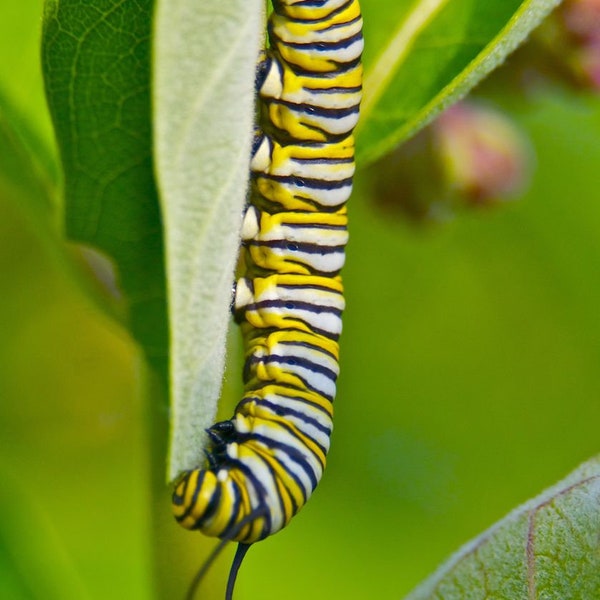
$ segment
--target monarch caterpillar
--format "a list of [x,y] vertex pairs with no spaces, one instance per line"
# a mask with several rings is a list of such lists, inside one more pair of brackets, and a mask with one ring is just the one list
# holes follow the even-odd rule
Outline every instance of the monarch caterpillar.
[[282,529],[308,500],[322,476],[329,447],[338,364],[338,344],[344,300],[339,272],[343,265],[347,231],[346,202],[351,192],[354,169],[354,142],[352,131],[357,122],[362,88],[362,18],[357,0],[273,0],[273,10],[267,26],[271,48],[260,56],[256,84],[261,111],[251,159],[251,195],[242,226],[243,275],[236,284],[232,311],[240,324],[245,344],[244,392],[232,418],[209,428],[210,447],[207,466],[186,472],[178,482],[173,495],[173,511],[180,525],[228,540],[237,540],[243,548]]

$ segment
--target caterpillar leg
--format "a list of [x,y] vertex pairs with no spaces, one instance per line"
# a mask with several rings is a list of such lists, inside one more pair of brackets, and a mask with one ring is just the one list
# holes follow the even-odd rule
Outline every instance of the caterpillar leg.
[[283,92],[283,75],[285,67],[273,54],[270,50],[264,50],[260,52],[257,68],[255,86],[256,92],[262,97],[279,98]]

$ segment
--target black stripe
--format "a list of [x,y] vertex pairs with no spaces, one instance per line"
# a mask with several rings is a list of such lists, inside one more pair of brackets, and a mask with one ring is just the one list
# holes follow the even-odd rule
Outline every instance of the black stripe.
[[[268,385],[275,384],[278,388],[290,391],[289,395],[280,394],[292,400],[309,403],[312,407],[313,403],[300,396],[295,395],[295,393],[300,391],[304,392],[307,391],[288,382],[266,382],[262,381],[254,388],[249,388],[246,390],[246,394],[250,394],[257,393]],[[321,394],[317,392],[316,395],[333,404],[333,402]],[[257,397],[257,401],[262,401],[261,397]],[[330,414],[326,412],[326,413],[330,419],[332,418]]]
[[[347,62],[341,62],[337,61],[332,57],[327,58],[327,62],[331,65],[336,67],[334,70],[321,72],[316,72],[312,70],[304,68],[302,65],[291,62],[282,58],[280,60],[285,63],[288,68],[297,75],[310,78],[316,76],[321,77],[325,76],[329,73],[336,76],[341,76],[357,68],[361,65],[361,56],[359,56]],[[273,45],[278,40],[274,40]]]
[[[222,493],[221,486],[217,485],[215,492],[212,496],[204,512],[195,522],[193,529],[198,529],[215,513],[219,505]],[[205,479],[206,470],[201,470],[197,482],[192,499],[185,513],[176,519],[180,522],[184,521],[193,511],[197,503],[198,497]],[[185,485],[186,489],[189,481],[189,475]],[[183,504],[183,496],[181,496],[182,501],[179,505]],[[173,497],[175,503],[175,493]]]
[[[291,266],[296,266],[300,269],[306,270],[308,274],[315,277],[336,277],[341,270],[341,268],[331,271],[324,271],[317,269],[313,264],[297,259],[293,259],[291,256],[287,256],[285,260],[286,263]],[[254,263],[255,271],[260,271],[260,275],[265,275],[270,272]],[[249,305],[245,305],[236,310],[235,315],[237,315],[242,311],[246,310]],[[314,333],[320,333],[321,330],[312,328]],[[338,336],[332,338],[328,333],[327,337],[336,340]],[[306,275],[307,273],[300,272],[296,275]],[[285,330],[289,330],[286,326]],[[294,273],[291,270],[290,273]]]
[[[294,7],[299,7],[303,8],[308,7],[322,8],[331,0],[300,0],[294,4]],[[273,0],[274,11],[281,15],[281,10],[285,11],[288,7],[288,5],[280,0]],[[287,15],[283,15],[288,19],[291,18]],[[352,1],[355,0],[350,0],[347,4]]]
[[[329,25],[323,29],[316,29],[317,34],[322,32],[331,31],[352,25],[362,20],[362,16],[360,13],[355,17],[345,21],[340,21],[333,19],[333,24]],[[328,21],[334,15],[336,11],[330,13]],[[362,27],[359,32],[362,37]]]
[[[267,99],[265,104],[275,104],[285,106],[294,112],[318,116],[336,120],[359,113],[359,104],[345,108],[323,108],[306,104],[299,104],[279,99]],[[346,133],[345,138],[349,137]]]
[[[323,256],[330,254],[344,254],[345,245],[320,245],[315,243],[301,242],[292,242],[285,240],[270,240],[266,241],[260,240],[243,241],[245,246],[264,247],[274,249],[279,249],[308,254],[322,255]],[[300,257],[294,259],[299,261]]]
[[[302,397],[294,395],[288,395],[284,393],[275,393],[269,394],[266,398],[250,395],[245,396],[238,404],[235,408],[236,412],[240,412],[247,417],[246,405],[259,404],[271,404],[275,406],[281,406],[280,401],[280,397],[286,400],[307,405],[308,409],[314,411],[318,411],[322,413],[330,420],[332,420],[332,414],[321,405]],[[265,385],[261,381],[261,385],[252,392],[260,391]],[[281,386],[287,389],[292,389],[285,386]],[[321,394],[316,395],[322,398]],[[272,400],[267,399],[272,397]],[[294,389],[293,391],[298,391]]]
[[[292,516],[297,513],[299,507],[290,487],[282,480],[269,462],[263,455],[256,451],[256,456],[266,464],[273,477],[275,487],[277,488],[277,482],[281,483],[284,489],[288,492],[288,496],[292,504]],[[286,468],[284,464],[273,454],[271,448],[266,449],[266,451],[277,464],[293,479],[303,498],[304,503],[307,501],[307,496],[304,490],[304,486],[301,482],[296,474]],[[283,499],[278,489],[278,499],[279,497],[281,511],[284,516],[284,526],[285,524],[287,514],[285,508]]]
[[[248,439],[251,439],[261,443],[268,448],[275,448],[286,453],[289,459],[299,465],[304,470],[310,481],[314,491],[318,483],[317,475],[305,456],[296,448],[260,434],[252,433],[254,434],[248,434]],[[308,453],[309,452],[315,457],[314,453],[307,448]],[[317,461],[322,464],[318,457],[316,457]],[[302,445],[306,447],[303,442]]]
[[253,378],[245,383],[247,393],[258,393],[263,388],[269,385],[274,385],[281,386],[294,391],[299,392],[312,393],[333,404],[333,399],[328,397],[318,390],[308,390],[304,384],[298,384],[273,380],[260,380],[256,378]]
[[336,357],[330,352],[321,346],[315,343],[315,344],[303,341],[278,341],[277,343],[282,345],[293,346],[298,346],[306,348],[314,351],[319,352],[329,357],[337,363],[338,361]]
[[[294,212],[310,214],[314,214],[318,212],[329,214],[333,214],[339,211],[346,204],[346,200],[337,203],[333,205],[324,205],[320,204],[314,199],[296,194],[292,197],[297,201],[303,203],[308,206],[314,207],[314,209],[294,209]],[[287,201],[281,202],[268,198],[262,195],[257,195],[255,201],[255,205],[260,207],[264,210],[274,214],[277,212],[290,212],[287,206]]]
[[[244,476],[251,481],[256,491],[256,494],[259,499],[265,498],[267,496],[265,488],[253,472],[240,460],[234,459],[231,463],[230,469],[235,469],[241,472]],[[237,525],[241,519],[237,519],[240,511],[241,495],[234,480],[233,487],[236,493],[235,510],[232,511],[232,516],[224,529],[223,534],[219,537],[225,537],[227,532]],[[267,506],[263,505],[255,508],[263,507],[267,509],[256,518],[264,518],[265,522],[260,539],[270,535],[272,525],[271,514]],[[248,515],[243,515],[242,519],[246,517]],[[249,523],[250,531],[252,523]],[[246,489],[249,487],[244,485]]]
[[[276,489],[277,497],[282,515],[286,514],[284,502],[278,489],[277,482],[279,479],[276,472],[270,463],[257,451],[253,449],[253,452],[256,459],[261,461],[266,467],[270,474],[273,481],[273,487]],[[295,502],[292,498],[293,504],[295,504]],[[283,486],[287,489],[287,486]]]
[[284,176],[268,174],[263,172],[257,172],[256,179],[263,178],[269,180],[276,181],[281,183],[294,185],[301,188],[306,187],[311,189],[324,190],[342,189],[346,187],[352,187],[352,177],[335,180],[330,180],[314,178],[300,177],[293,175]]
[[[222,494],[222,489],[221,485],[216,485],[215,492],[211,498],[203,515],[197,520],[195,528],[200,528],[201,524],[209,520],[216,512],[220,503]],[[195,503],[197,496],[195,495],[194,499],[194,503]]]
[[[352,5],[357,0],[348,0],[337,8],[330,11],[330,12],[323,16],[312,19],[308,18],[295,18],[285,12],[287,7],[285,4],[276,3],[282,7],[283,11],[275,10],[280,15],[285,17],[289,21],[295,23],[318,23],[330,20],[338,14],[344,11]],[[325,8],[327,4],[330,0],[304,0],[294,4],[293,8],[300,7],[306,7]],[[275,0],[274,4],[278,1]]]
[[296,356],[289,356],[273,354],[269,354],[267,358],[267,362],[276,362],[292,366],[297,366],[309,370],[309,371],[323,375],[329,379],[335,384],[337,377],[337,373],[326,367],[302,357]]
[[[311,28],[312,32],[318,33],[333,30],[354,24],[362,20],[362,16],[360,13],[351,19],[341,20],[337,18],[341,13],[346,11],[357,0],[349,0],[331,11],[325,15],[313,18],[305,16],[303,17],[295,17],[287,13],[277,13],[284,18],[290,23],[301,25],[306,25]],[[322,28],[319,28],[318,25],[326,25]],[[281,24],[283,28],[287,28],[285,24]],[[297,2],[294,6],[298,6]]]
[[[348,139],[350,131],[339,133],[332,133],[313,124],[301,122],[302,126],[309,130],[317,132],[323,137],[323,140],[304,140],[308,143],[319,143],[327,145],[329,144],[342,143]],[[277,127],[271,123],[270,128],[272,135],[282,143],[285,144],[295,144],[297,139],[298,138],[292,138],[289,132],[283,129]],[[253,196],[253,205],[255,202],[255,196]]]
[[[343,297],[343,292],[323,283],[322,285],[318,284],[300,283],[284,283],[278,282],[276,285],[277,288],[287,289],[314,290],[328,292]],[[330,277],[322,277],[318,279],[325,280],[330,280]],[[250,286],[254,294],[254,285]],[[279,277],[277,274],[273,277]],[[294,277],[298,277],[296,274],[296,276],[292,275]],[[252,285],[255,282],[252,281]]]
[[[177,517],[177,521],[181,522],[190,515],[196,504],[198,496],[204,480],[205,471],[201,471],[197,481],[196,487],[191,501],[183,515]],[[190,471],[186,478],[186,483],[184,491],[184,496],[189,484],[189,477],[191,473]],[[198,527],[196,523],[195,528]]]
[[336,51],[345,49],[349,47],[353,44],[363,39],[362,31],[359,30],[357,33],[341,40],[332,42],[328,41],[298,42],[290,42],[286,41],[274,34],[274,41],[275,45],[279,45],[298,50],[314,51],[315,53]]
[[[323,454],[326,455],[326,449],[309,435],[296,432],[291,424],[277,421],[273,421],[273,424],[286,431],[289,435],[293,437],[313,456],[314,456],[324,470],[325,465],[322,459],[314,451],[309,448],[300,436],[307,438],[318,447]],[[261,437],[273,441],[273,445],[278,442],[269,437],[253,433],[252,436],[257,439]]]
[[[277,288],[288,289],[315,290],[329,292],[343,297],[342,291],[336,289],[324,283],[323,285],[315,284],[310,284],[292,283],[288,284],[284,283],[277,283]],[[327,280],[332,278],[327,277],[323,277],[319,279]]]
[[[360,93],[362,90],[362,86],[347,87],[339,86],[324,87],[324,88],[308,86],[302,86],[302,89],[308,92],[313,92],[325,94],[336,94],[340,93],[342,94],[346,93],[350,94],[355,93]],[[339,75],[338,73],[334,73],[335,77],[332,77],[332,79],[336,79]]]
[[[337,374],[329,368],[307,358],[295,355],[284,355],[271,353],[263,356],[259,356],[252,354],[248,356],[245,363],[251,366],[262,363],[274,363],[286,365],[293,367],[296,366],[303,369],[326,376],[329,379],[335,384],[337,378]],[[295,373],[293,370],[288,372]]]
[[[306,391],[317,394],[326,400],[333,403],[334,397],[315,387],[309,384],[304,377],[297,373],[289,371],[287,374],[297,378],[301,383],[295,388],[301,391]],[[244,384],[251,388],[253,381],[262,382],[262,385],[276,384],[277,380],[273,379],[269,380],[259,379],[251,369],[251,364],[246,360],[244,371]],[[258,385],[254,390],[260,389],[261,385]]]
[[[346,164],[354,164],[354,157],[338,158],[320,157],[322,158],[304,158],[291,156],[291,161],[301,164],[327,165]],[[326,149],[323,150],[326,152]]]
[[281,300],[263,300],[261,301],[246,305],[246,310],[255,310],[259,311],[266,308],[284,308],[291,311],[296,310],[304,311],[315,314],[325,313],[329,313],[339,317],[342,313],[342,310],[332,306],[321,305],[314,303],[303,301]]
[[280,404],[266,400],[261,400],[259,405],[266,407],[279,417],[293,417],[301,420],[305,423],[317,429],[328,436],[330,436],[332,431],[332,427],[327,427],[318,422],[317,420],[311,417],[308,417],[300,411],[287,407],[281,406]]
[[[309,222],[299,223],[291,221],[282,221],[281,226],[289,227],[295,229],[321,230],[336,231],[347,231],[347,225],[335,225],[316,222],[311,223]],[[267,213],[272,216],[286,214],[284,213]],[[293,214],[301,213],[301,211],[287,211]],[[314,215],[315,220],[318,217],[313,213],[303,213],[305,214]]]

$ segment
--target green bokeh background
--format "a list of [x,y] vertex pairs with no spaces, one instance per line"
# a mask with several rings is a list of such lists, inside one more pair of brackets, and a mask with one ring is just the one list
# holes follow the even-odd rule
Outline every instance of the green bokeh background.
[[[464,213],[445,225],[417,229],[377,211],[370,200],[374,171],[359,174],[351,206],[351,240],[344,274],[347,296],[335,430],[327,473],[312,500],[287,529],[251,550],[241,572],[236,598],[268,600],[306,598],[400,598],[458,546],[598,452],[598,422],[600,415],[600,235],[600,100],[550,88],[526,99],[497,98],[531,137],[537,162],[531,186],[521,199],[493,211]],[[125,333],[80,293],[24,204],[4,193],[0,203],[0,597],[14,599],[149,598],[153,589],[152,549],[167,542],[188,580],[213,542],[183,531],[175,543],[152,536],[147,412],[139,397],[140,366],[135,347]],[[50,130],[43,102],[36,47],[42,3],[0,0],[0,81],[8,94],[51,145]],[[239,363],[234,331],[223,412],[226,417],[239,391]],[[227,551],[207,580],[203,599],[222,598],[225,574],[232,552]]]

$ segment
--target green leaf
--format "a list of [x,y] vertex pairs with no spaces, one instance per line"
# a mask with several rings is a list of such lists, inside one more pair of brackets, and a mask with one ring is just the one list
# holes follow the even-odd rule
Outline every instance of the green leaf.
[[47,0],[45,9],[42,54],[46,90],[59,145],[64,173],[66,228],[69,238],[97,247],[114,260],[128,307],[131,331],[141,345],[150,363],[166,380],[167,332],[161,220],[153,176],[150,107],[150,46],[152,1],[123,2],[118,0],[100,0],[88,3],[77,0]]
[[538,598],[561,600],[567,598],[591,599],[600,597],[600,456],[582,465],[565,479],[522,506],[484,533],[464,546],[428,580],[408,596],[406,600],[439,600],[489,598],[500,600],[513,600],[519,598]]
[[8,467],[0,464],[0,471],[4,484],[0,490],[0,507],[3,517],[0,521],[0,589],[4,598],[19,599],[44,598],[48,600],[86,599],[90,596],[85,589],[60,535],[53,526],[52,518],[29,491],[22,488],[22,481],[13,478]]
[[464,96],[512,52],[561,0],[491,0],[484,2],[477,0],[419,0],[409,3],[396,0],[364,0],[363,5],[367,49],[372,46],[365,54],[364,96],[357,133],[357,163],[362,166],[374,161],[414,134],[444,109]]
[[39,218],[46,221],[56,218],[57,184],[55,166],[43,143],[29,126],[25,118],[9,99],[3,88],[0,86],[0,195],[5,198],[12,198],[21,205],[25,205]]
[[54,152],[52,128],[44,94],[39,57],[40,47],[41,17],[44,0],[27,0],[26,2],[0,1],[0,79],[4,97],[10,100],[13,105],[18,107],[20,113],[38,140]]
[[254,116],[254,86],[255,68],[264,25],[264,3],[260,0],[216,0],[200,3],[195,0],[162,0],[157,5],[155,73],[156,168],[165,223],[165,236],[169,291],[172,359],[172,442],[168,476],[173,479],[180,471],[197,466],[201,460],[205,439],[200,433],[213,423],[223,375],[225,344],[236,258],[239,250],[239,231],[246,196]]

